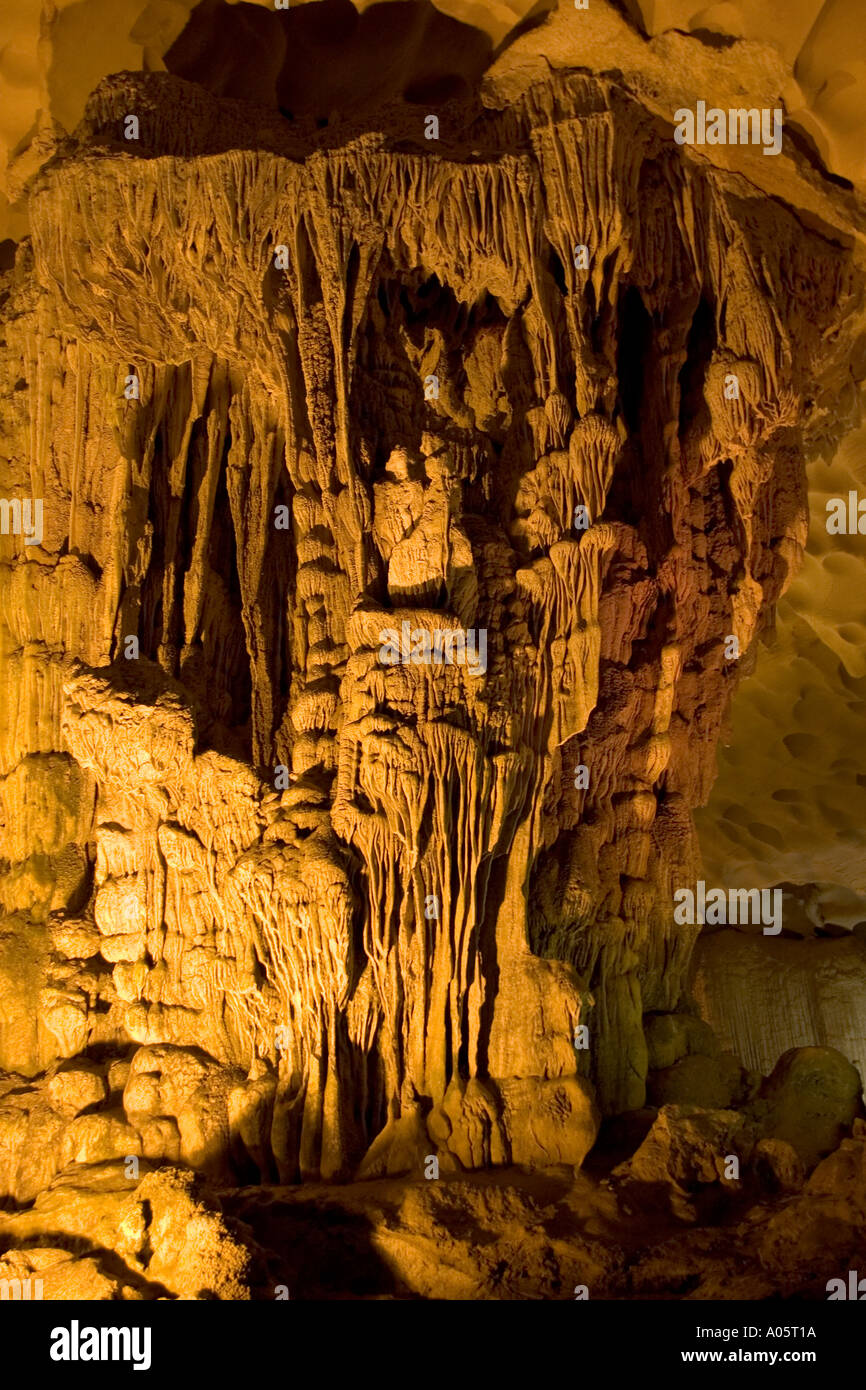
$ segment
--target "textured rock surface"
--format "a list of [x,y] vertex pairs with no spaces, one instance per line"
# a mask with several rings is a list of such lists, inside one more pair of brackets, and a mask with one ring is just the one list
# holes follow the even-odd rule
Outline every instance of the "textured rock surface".
[[42,1191],[29,1211],[0,1217],[3,1242],[17,1245],[0,1259],[0,1277],[25,1277],[33,1272],[43,1279],[43,1297],[53,1300],[76,1299],[215,1298],[225,1300],[249,1299],[257,1252],[240,1231],[227,1225],[213,1200],[203,1194],[201,1181],[190,1171],[166,1167],[143,1176],[139,1182],[128,1180],[121,1165],[91,1163],[74,1166]]
[[[813,327],[860,303],[849,257],[775,203],[751,220],[747,189],[688,159],[605,84],[561,78],[476,128],[475,138],[523,151],[472,165],[355,142],[305,159],[235,149],[184,162],[203,141],[208,103],[174,78],[116,79],[95,96],[78,151],[46,174],[31,201],[32,253],[16,266],[7,313],[6,375],[19,391],[21,434],[10,436],[9,481],[35,466],[46,505],[41,559],[19,550],[8,571],[6,763],[19,796],[56,804],[50,835],[6,876],[7,909],[35,921],[84,906],[99,934],[98,955],[31,971],[37,1028],[29,1050],[5,1056],[10,1070],[38,1071],[49,1033],[58,1056],[125,1042],[201,1049],[226,1067],[264,1067],[276,1084],[272,1138],[281,1172],[347,1173],[383,1129],[477,1077],[479,1097],[448,1102],[466,1153],[510,1152],[509,1094],[496,1083],[522,1079],[521,1107],[545,1111],[547,1082],[587,1068],[604,1111],[640,1106],[647,1063],[641,1015],[677,1006],[694,934],[671,923],[672,886],[695,879],[699,863],[688,811],[710,788],[715,740],[734,680],[725,634],[749,650],[789,577],[806,530],[799,436],[829,354]],[[383,630],[483,630],[484,666],[382,665]],[[130,103],[142,111],[149,160],[112,151],[112,132]],[[591,1048],[576,1057],[571,1035],[590,1007]],[[570,258],[574,243],[593,245],[592,270],[582,276]],[[59,793],[43,762],[72,757]],[[286,764],[292,784],[278,793],[262,778]],[[35,465],[18,450],[40,418]],[[744,395],[726,401],[722,382],[736,368]],[[590,789],[574,794],[576,763],[589,767]],[[285,273],[272,267],[276,245],[292,248]],[[141,398],[123,397],[131,373]]]
[[[425,33],[459,33],[423,6],[377,112],[361,66],[353,109],[342,110],[340,63],[320,79],[341,119],[291,94],[292,67],[234,60],[223,5],[201,6],[182,34],[166,9],[148,14],[172,71],[112,76],[96,89],[72,138],[37,141],[20,184],[30,231],[2,278],[0,493],[42,500],[40,543],[0,535],[0,817],[0,1192],[32,1210],[6,1216],[8,1244],[37,1249],[58,1284],[113,1297],[259,1297],[282,1250],[221,1225],[212,1193],[262,1183],[250,1211],[284,1203],[287,1234],[300,1203],[272,1184],[359,1177],[358,1194],[333,1197],[346,1219],[375,1231],[398,1296],[436,1292],[427,1247],[483,1210],[506,1244],[531,1221],[533,1183],[562,1168],[577,1206],[601,1212],[608,1190],[576,1177],[608,1116],[645,1130],[609,1181],[646,1211],[660,1188],[664,1241],[717,1206],[773,1199],[741,1287],[802,1289],[774,1243],[793,1192],[806,1217],[847,1200],[858,1158],[864,974],[860,938],[800,944],[727,930],[704,938],[672,918],[673,893],[703,872],[692,812],[709,798],[738,676],[751,672],[808,542],[808,460],[856,422],[863,321],[863,205],[787,127],[783,153],[674,144],[671,112],[710,81],[719,101],[777,102],[806,33],[779,53],[750,37],[720,48],[666,30],[683,17],[640,11],[650,42],[601,2],[588,20],[561,7],[538,34],[518,37],[474,91],[491,46],[463,47],[458,85],[425,68]],[[748,866],[817,918],[841,891],[853,926],[861,883],[814,835],[808,874],[725,776],[725,825],[709,834],[709,862],[726,880]],[[538,1244],[512,1289],[566,1290],[584,1259],[601,1294],[677,1291],[676,1278],[621,1259],[618,1208],[574,1242]],[[834,695],[863,677],[842,605],[812,626]],[[709,1297],[732,1255],[729,1230],[683,1242],[681,1285]],[[447,1296],[498,1296],[496,1265],[469,1255],[456,1235]],[[57,1261],[51,1233],[110,1226],[124,1273],[91,1249]],[[802,696],[785,747],[795,763],[812,759],[813,694]],[[201,1220],[206,1258],[193,1268],[176,1228]],[[808,1171],[841,1142],[819,1197]],[[358,55],[369,57],[374,8],[357,25]],[[427,104],[441,111],[439,140],[424,138]],[[747,1175],[732,1191],[725,1164],[733,1152]],[[135,1163],[163,1165],[132,1192]],[[443,1187],[415,1185],[433,1158]],[[265,36],[274,14],[237,19]],[[501,1168],[501,1185],[459,1175]],[[141,124],[137,142],[121,135],[130,111]]]
[[801,1048],[784,1054],[761,1089],[760,1097],[753,1108],[760,1121],[763,1137],[782,1141],[790,1145],[808,1168],[835,1149],[849,1129],[860,1108],[861,1082],[856,1069],[840,1054],[829,1048]]
[[866,943],[860,933],[833,940],[797,941],[784,939],[776,940],[728,930],[703,936],[696,947],[692,987],[696,1000],[724,1046],[742,1058],[747,1066],[761,1073],[768,1073],[782,1054],[792,1048],[818,1044],[835,1048],[855,1065],[863,1079],[866,1060]]
[[732,46],[739,72],[773,70],[790,117],[830,170],[855,180],[865,176],[861,131],[866,112],[863,81],[866,50],[857,0],[802,0],[783,9],[764,0],[703,6],[688,0],[627,0],[628,21],[610,0],[597,0],[576,15],[569,0],[445,0],[399,5],[399,20],[378,0],[334,0],[310,10],[310,0],[293,0],[288,13],[276,13],[273,1],[115,0],[11,0],[4,10],[0,81],[0,236],[20,237],[27,229],[25,186],[28,178],[53,152],[57,139],[76,128],[93,87],[107,74],[126,70],[171,71],[204,83],[219,94],[307,109],[324,120],[372,96],[432,103],[465,91],[496,51],[509,45],[525,23],[536,24],[550,11],[562,11],[563,26],[553,39],[549,27],[517,47],[505,73],[558,61],[563,32],[574,48],[570,64],[605,73],[613,49],[623,71],[642,75],[650,97],[680,68],[688,84],[703,45],[712,64],[720,47]]
[[809,465],[810,526],[802,568],[779,604],[775,635],[759,654],[754,673],[744,682],[732,711],[730,729],[719,754],[719,774],[709,805],[696,816],[706,869],[715,882],[806,885],[800,917],[790,916],[792,929],[805,936],[828,924],[850,928],[866,919],[866,887],[862,832],[866,810],[861,730],[866,690],[866,617],[861,600],[866,573],[863,536],[827,533],[827,501],[861,490],[866,462],[866,433],[858,428],[847,435],[836,452]]
[[[600,1181],[556,1167],[532,1177],[506,1169],[493,1180],[489,1176],[361,1182],[348,1187],[311,1185],[249,1189],[207,1197],[189,1173],[167,1168],[132,1182],[115,1165],[74,1169],[43,1193],[29,1212],[0,1215],[0,1278],[41,1277],[45,1299],[214,1298],[226,1299],[439,1298],[462,1300],[612,1298],[690,1299],[826,1298],[826,1282],[863,1261],[866,1217],[866,1142],[863,1125],[805,1179],[794,1155],[781,1141],[759,1140],[739,1184],[725,1181],[722,1150],[743,1145],[742,1124],[729,1112],[696,1111],[679,1122],[677,1179],[663,1144],[641,1169]],[[192,1232],[192,1240],[178,1241],[178,1230]]]

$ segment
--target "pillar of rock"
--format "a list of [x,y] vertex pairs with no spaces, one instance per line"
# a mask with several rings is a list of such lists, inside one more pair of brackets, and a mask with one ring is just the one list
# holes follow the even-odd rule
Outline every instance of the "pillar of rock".
[[[209,1138],[172,1130],[164,1077],[188,1065],[221,1102],[261,1172],[287,1177],[396,1171],[432,1151],[459,1164],[582,1162],[604,1114],[642,1105],[647,1064],[643,1015],[678,1008],[697,929],[673,925],[673,892],[701,874],[691,810],[707,797],[731,690],[797,565],[807,526],[802,432],[822,414],[860,290],[846,246],[778,200],[760,200],[745,179],[690,156],[665,124],[603,78],[555,74],[501,111],[469,106],[463,127],[428,143],[423,132],[310,139],[166,74],[112,77],[97,89],[75,139],[41,174],[30,199],[31,237],[6,277],[1,382],[13,404],[0,458],[3,494],[43,500],[42,544],[2,536],[2,640],[10,693],[0,713],[3,809],[12,847],[3,900],[17,927],[0,972],[29,961],[0,1032],[0,1065],[29,1076],[88,1047],[139,1044],[123,1104],[148,1153],[207,1153]],[[139,119],[139,142],[122,138],[128,114]]]

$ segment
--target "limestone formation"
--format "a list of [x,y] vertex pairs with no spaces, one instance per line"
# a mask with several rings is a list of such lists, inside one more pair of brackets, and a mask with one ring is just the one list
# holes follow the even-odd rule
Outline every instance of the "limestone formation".
[[[148,7],[135,40],[166,61],[99,81],[74,132],[55,132],[20,177],[27,228],[0,280],[0,494],[39,505],[0,534],[0,870],[0,1192],[24,1210],[0,1219],[4,1248],[78,1297],[259,1297],[287,1249],[256,1226],[273,1188],[290,1224],[293,1184],[358,1183],[340,1200],[367,1203],[398,1295],[467,1297],[546,1296],[586,1272],[612,1297],[654,1289],[661,1249],[630,1269],[622,1253],[622,1206],[663,1185],[666,1241],[709,1200],[748,1204],[761,1191],[799,1193],[804,1221],[836,1183],[854,1213],[856,1182],[832,1162],[860,1162],[864,967],[857,937],[833,943],[795,967],[796,943],[676,921],[675,894],[705,874],[692,812],[709,800],[739,678],[752,672],[809,539],[809,463],[855,425],[864,315],[863,200],[786,135],[783,154],[682,147],[672,137],[682,67],[648,90],[662,50],[599,4],[587,50],[622,29],[622,73],[577,58],[579,14],[561,7],[489,68],[491,35],[466,52],[461,86],[442,88],[419,38],[468,29],[450,3],[399,45],[419,87],[374,93],[337,64],[321,81],[342,117],[324,121],[278,45],[267,73],[232,55],[212,4],[179,27],[176,3]],[[504,1249],[529,1221],[527,1195],[473,1175],[490,1168],[564,1169],[609,1235],[580,1249],[539,1234],[526,1282],[497,1283],[496,1261],[459,1251],[460,1212],[483,1210]],[[610,1195],[578,1175],[606,1123],[637,1113],[649,1123],[612,1171]],[[789,1293],[808,1283],[767,1214],[750,1233],[748,1294],[768,1296],[763,1240]],[[768,93],[785,63],[747,42],[712,57],[719,92],[736,92],[744,53]],[[69,1262],[48,1236],[96,1229],[132,1272],[127,1286],[93,1253]],[[799,982],[794,1018],[773,1015],[777,973],[789,959]],[[256,1183],[262,1197],[236,1198],[240,1228],[218,1212],[204,1181],[226,1192]],[[709,1297],[733,1248],[727,1233],[696,1276]],[[454,1225],[452,1282],[437,1283],[430,1249]],[[529,7],[503,0],[490,20],[499,42]],[[273,12],[239,16],[259,36],[291,34]],[[752,887],[794,880],[788,859],[757,870]],[[710,861],[728,876],[730,842],[710,831]],[[818,846],[812,884],[843,883]],[[357,23],[359,54],[377,31],[374,6]],[[176,1234],[185,1221],[201,1231],[197,1262]],[[423,131],[427,105],[441,113],[437,140]],[[676,22],[642,15],[652,34]],[[538,73],[539,33],[552,57]]]

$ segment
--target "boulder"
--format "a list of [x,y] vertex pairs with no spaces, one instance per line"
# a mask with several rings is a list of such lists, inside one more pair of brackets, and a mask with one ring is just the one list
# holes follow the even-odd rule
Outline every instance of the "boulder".
[[680,1104],[694,1104],[716,1109],[734,1108],[749,1098],[759,1080],[745,1071],[737,1059],[730,1052],[713,1056],[699,1055],[684,1056],[672,1066],[652,1073],[648,1079],[648,1099],[653,1105]]
[[666,1105],[661,1110],[647,1137],[632,1158],[614,1170],[614,1177],[645,1183],[668,1185],[674,1183],[686,1188],[717,1182],[730,1181],[725,1174],[729,1159],[735,1156],[743,1167],[750,1157],[757,1137],[754,1127],[744,1116],[730,1109],[708,1109],[691,1105]]
[[784,1140],[792,1146],[809,1170],[824,1156],[837,1148],[861,1108],[861,1082],[857,1070],[841,1053],[832,1048],[807,1047],[792,1049],[784,1054],[761,1089],[758,1100],[751,1109],[760,1126],[762,1137]]
[[751,1162],[752,1169],[759,1182],[773,1192],[791,1192],[799,1190],[802,1186],[805,1178],[804,1164],[792,1145],[781,1139],[762,1138],[756,1145]]

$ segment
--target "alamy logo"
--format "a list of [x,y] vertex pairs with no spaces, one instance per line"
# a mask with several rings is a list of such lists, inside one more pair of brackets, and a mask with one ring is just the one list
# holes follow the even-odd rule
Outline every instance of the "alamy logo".
[[782,147],[782,109],[737,108],[726,111],[720,108],[707,108],[706,102],[699,100],[695,111],[682,107],[673,114],[676,125],[674,139],[679,145],[730,144],[762,144],[764,155],[779,155]]
[[0,534],[23,535],[26,545],[41,545],[43,537],[43,500],[19,499],[0,498]]
[[705,882],[701,879],[696,886],[696,892],[688,888],[677,889],[674,894],[674,922],[679,925],[707,924],[711,925],[764,924],[763,935],[778,935],[782,928],[782,891],[778,889],[729,889],[713,888],[707,891]]
[[854,1270],[848,1272],[847,1288],[845,1281],[841,1278],[830,1279],[826,1285],[828,1301],[850,1300],[855,1301],[866,1301],[866,1278],[858,1278],[858,1271]]
[[80,1329],[78,1320],[72,1320],[69,1327],[55,1327],[51,1333],[50,1358],[55,1361],[132,1361],[134,1370],[148,1370],[151,1365],[151,1341],[152,1333],[149,1327],[98,1327],[86,1326]]
[[472,675],[485,674],[487,667],[487,630],[437,629],[432,631],[422,628],[413,629],[408,621],[403,621],[400,632],[393,628],[382,629],[379,634],[379,659],[382,664],[411,664],[415,665],[434,664],[465,665]]
[[0,1278],[0,1301],[10,1300],[17,1301],[43,1301],[43,1280],[39,1278],[32,1279],[28,1277],[22,1280],[14,1276],[14,1278]]
[[827,517],[825,522],[828,534],[866,534],[866,500],[861,500],[855,490],[848,493],[847,499],[839,497],[829,499],[826,504]]

